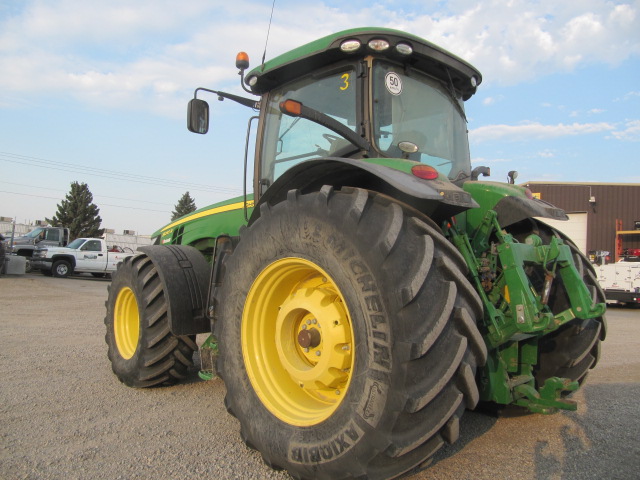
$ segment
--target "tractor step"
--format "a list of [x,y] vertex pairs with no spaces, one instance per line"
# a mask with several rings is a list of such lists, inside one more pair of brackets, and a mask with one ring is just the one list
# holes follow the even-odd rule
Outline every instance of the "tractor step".
[[201,363],[201,368],[198,374],[200,378],[206,381],[217,378],[217,373],[216,366],[218,354],[218,345],[217,340],[214,335],[210,335],[204,343],[200,347],[199,352]]

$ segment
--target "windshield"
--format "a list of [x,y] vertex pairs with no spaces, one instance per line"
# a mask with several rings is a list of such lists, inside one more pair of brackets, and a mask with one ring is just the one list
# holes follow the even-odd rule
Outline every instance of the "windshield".
[[79,238],[74,240],[67,245],[68,248],[74,249],[78,249],[86,240],[85,238]]
[[37,228],[33,230],[25,235],[25,237],[32,238],[36,238],[43,230],[43,228]]
[[279,105],[283,100],[296,100],[335,119],[352,130],[356,130],[356,86],[352,68],[346,67],[338,71],[306,77],[295,81],[275,90],[270,94],[266,111],[266,123],[261,155],[262,163],[261,184],[267,186],[287,170],[302,161],[318,157],[339,155],[342,149],[349,148],[352,144],[329,129],[307,119],[285,115],[280,112]]
[[384,62],[375,62],[373,70],[373,115],[374,141],[381,152],[389,157],[407,158],[431,165],[441,173],[452,179],[470,175],[470,163],[466,123],[463,113],[462,101],[454,98],[439,82],[416,71],[406,72],[404,68]]

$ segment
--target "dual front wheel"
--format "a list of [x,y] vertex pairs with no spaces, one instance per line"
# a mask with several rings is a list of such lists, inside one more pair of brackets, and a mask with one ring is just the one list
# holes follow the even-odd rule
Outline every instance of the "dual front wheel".
[[114,372],[122,383],[134,387],[148,387],[158,385],[170,385],[186,377],[189,369],[193,366],[193,352],[197,347],[192,336],[175,336],[170,332],[168,304],[165,295],[165,289],[157,268],[149,256],[143,253],[124,259],[118,266],[112,281],[108,288],[109,294],[106,303],[107,314],[105,319],[108,354]]

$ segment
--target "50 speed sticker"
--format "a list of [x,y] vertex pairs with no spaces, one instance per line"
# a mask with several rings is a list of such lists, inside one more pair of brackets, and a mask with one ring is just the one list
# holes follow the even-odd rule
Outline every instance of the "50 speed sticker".
[[393,95],[400,95],[402,92],[402,81],[400,77],[397,73],[393,72],[388,72],[385,77],[385,84],[388,91]]

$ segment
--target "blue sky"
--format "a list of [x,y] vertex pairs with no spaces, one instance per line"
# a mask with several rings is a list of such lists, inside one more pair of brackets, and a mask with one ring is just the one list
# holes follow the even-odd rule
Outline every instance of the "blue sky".
[[[243,150],[248,110],[231,102],[210,101],[213,110],[211,132],[205,136],[190,134],[185,127],[186,105],[198,85],[241,94],[234,62],[236,52],[246,50],[255,66],[262,58],[272,1],[74,0],[0,1],[0,216],[14,217],[21,222],[51,217],[73,181],[87,182],[101,211],[103,227],[149,234],[169,221],[172,208],[187,189],[200,207],[242,193]],[[640,1],[576,0],[501,1],[469,0],[435,1],[310,1],[276,0],[267,52],[267,59],[326,34],[358,26],[381,26],[405,30],[440,45],[478,67],[484,78],[477,94],[466,104],[473,164],[491,166],[493,180],[504,181],[508,170],[519,170],[519,181],[550,181],[640,183]]]

